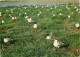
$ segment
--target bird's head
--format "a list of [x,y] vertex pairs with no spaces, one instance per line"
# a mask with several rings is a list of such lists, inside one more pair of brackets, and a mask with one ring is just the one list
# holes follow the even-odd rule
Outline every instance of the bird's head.
[[58,40],[58,38],[56,38],[53,40]]
[[49,34],[46,35],[49,36]]
[[3,38],[8,38],[6,36]]

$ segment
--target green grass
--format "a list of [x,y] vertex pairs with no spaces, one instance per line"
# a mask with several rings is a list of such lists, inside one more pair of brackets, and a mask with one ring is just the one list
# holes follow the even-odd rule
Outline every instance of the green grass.
[[[80,30],[78,31],[75,30],[75,24],[78,22],[80,25],[80,13],[78,13],[74,7],[74,6],[78,6],[77,7],[79,10],[80,8],[78,5],[79,4],[75,4],[71,7],[72,4],[70,4],[68,5],[70,9],[71,10],[68,10],[64,7],[66,7],[66,4],[63,4],[59,5],[57,5],[57,9],[54,8],[54,5],[49,5],[49,7],[46,7],[46,5],[38,5],[37,4],[38,8],[34,8],[36,7],[32,5],[29,6],[31,7],[27,6],[20,6],[0,7],[0,11],[2,12],[3,16],[4,17],[0,17],[0,45],[2,45],[1,54],[2,57],[78,57],[79,53],[79,52],[76,51],[79,50],[79,46],[80,42],[79,40],[80,36],[79,37],[80,33]],[[54,47],[53,44],[55,36],[56,37],[58,37],[60,41],[63,41],[66,46],[67,47],[61,48],[59,49]],[[24,13],[26,12],[29,17],[30,17],[38,23],[38,28],[36,30],[32,28],[33,24],[34,23],[30,24],[29,24],[25,18],[26,15]],[[5,44],[3,41],[4,36],[11,36],[13,40],[11,43],[9,43]],[[17,18],[16,20],[12,20],[9,16],[9,13],[11,13],[10,10],[12,9],[15,8],[14,11],[15,12],[11,15],[18,17]],[[46,38],[46,34],[52,32],[53,34],[53,36],[51,40],[47,40]],[[64,15],[60,16],[56,13],[60,10],[58,9],[61,9],[61,11],[63,14]],[[66,19],[68,15],[72,15],[71,16],[70,20],[67,21]],[[5,20],[5,24],[1,24],[2,19]],[[36,15],[39,13],[40,10],[42,12],[40,16]],[[55,15],[57,16],[52,16],[53,13],[57,14]],[[19,14],[20,13],[23,15],[19,16]],[[27,9],[24,9],[24,7],[27,7]],[[9,10],[7,13],[6,10],[7,9]],[[43,6],[45,8],[40,8]],[[51,7],[54,9],[50,9]],[[49,10],[48,12],[47,9],[49,9]],[[73,13],[73,14],[70,13],[74,12]],[[63,5],[64,6],[60,6],[62,5]]]
[[77,0],[0,0],[3,1],[16,1],[21,2],[19,1],[31,2],[35,2],[35,1],[39,2],[43,1],[44,2],[48,1],[49,3],[49,1],[58,2],[74,2],[74,3],[79,1]]

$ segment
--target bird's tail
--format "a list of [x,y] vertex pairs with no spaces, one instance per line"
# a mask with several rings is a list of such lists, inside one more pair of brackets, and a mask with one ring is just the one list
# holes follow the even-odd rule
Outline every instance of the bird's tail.
[[13,40],[11,37],[10,40]]
[[64,42],[61,42],[61,45],[64,45]]

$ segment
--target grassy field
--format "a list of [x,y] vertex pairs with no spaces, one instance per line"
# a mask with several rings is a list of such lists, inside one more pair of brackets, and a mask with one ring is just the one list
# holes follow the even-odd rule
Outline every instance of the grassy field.
[[[77,31],[75,28],[75,24],[78,22],[80,25],[80,15],[79,11],[75,11],[78,9],[80,9],[80,6],[77,4],[68,4],[68,7],[71,9],[69,10],[66,9],[66,4],[57,5],[59,4],[56,5],[57,6],[55,9],[55,5],[34,5],[24,6],[16,6],[8,7],[10,6],[6,7],[0,7],[0,12],[2,12],[2,17],[0,17],[0,47],[2,47],[1,52],[1,56],[4,57],[78,57],[80,52],[79,51],[80,39],[78,38],[80,38],[79,34],[80,36],[80,30]],[[65,46],[63,48],[59,48],[59,49],[54,47],[53,44],[55,36],[56,37],[60,40],[58,41],[63,41]],[[38,28],[37,29],[33,29],[33,23],[29,24],[25,18],[25,16],[29,16],[30,17],[37,22],[38,26]],[[9,36],[14,40],[9,43],[4,44],[3,40],[5,36]],[[46,38],[46,34],[52,32],[53,36],[51,40],[47,40]],[[18,19],[12,20],[9,16],[9,14],[12,14],[12,16],[16,16],[17,18]],[[60,12],[64,15],[58,15],[58,12]],[[3,19],[5,22],[3,25],[1,22]],[[70,17],[72,18],[68,19],[68,15],[72,16]],[[11,9],[13,9],[13,13],[11,13]],[[38,6],[37,7],[37,8],[34,7]],[[52,15],[55,14],[55,16]],[[18,15],[21,14],[20,16]],[[40,14],[39,16],[37,15]],[[28,14],[25,14],[26,13]]]
[[75,2],[73,3],[78,2],[80,1],[78,0],[23,0],[25,1],[21,0],[0,0],[3,1],[9,1],[7,2],[14,1],[18,2],[16,1],[21,2],[19,1],[28,2],[42,2],[40,1],[45,2],[52,2],[50,1],[55,2]]

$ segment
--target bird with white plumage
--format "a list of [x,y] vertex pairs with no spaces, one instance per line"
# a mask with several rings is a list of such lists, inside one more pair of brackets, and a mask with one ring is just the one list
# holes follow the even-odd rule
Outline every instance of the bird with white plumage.
[[35,8],[38,8],[38,6],[35,6]]
[[21,13],[19,13],[19,16],[21,16]]
[[42,7],[43,9],[43,6]]
[[75,26],[78,30],[79,28],[79,23],[76,23]]
[[54,9],[52,7],[49,9]]
[[12,21],[13,20],[16,18],[12,17]]
[[29,16],[25,16],[26,20],[28,17]]
[[23,8],[26,9],[26,7]]
[[60,12],[58,12],[59,15],[64,15]]
[[49,5],[48,5],[45,7],[49,7]]
[[15,17],[13,18],[17,19],[17,17]]
[[75,10],[78,11],[78,8]]
[[46,10],[49,11],[49,9]]
[[75,27],[79,27],[79,23],[77,23],[76,22]]
[[54,47],[55,47],[59,48],[63,45],[65,44],[63,42],[59,42],[58,38],[55,38],[53,43]]
[[13,13],[13,9],[11,9],[11,13]]
[[74,8],[76,9],[78,7],[75,6]]
[[35,21],[31,19],[33,18],[29,18],[26,20],[30,23],[34,22]]
[[6,12],[8,12],[8,9],[6,9]]
[[10,41],[14,39],[5,37],[4,39],[4,43],[10,42]]
[[80,13],[80,11],[77,12]]
[[25,15],[27,14],[26,12]]
[[38,26],[38,25],[35,21],[33,27],[35,30]]
[[12,17],[12,14],[9,14],[9,17]]
[[68,18],[71,18],[70,14],[69,16],[68,14]]
[[12,20],[17,19],[17,17],[13,16],[12,15]]
[[40,14],[38,14],[36,15],[40,16]]
[[79,29],[79,25],[80,27],[79,23],[76,23],[75,26],[75,30],[78,31]]
[[52,31],[49,36],[49,34],[47,34],[46,39],[51,39],[52,37]]
[[55,10],[57,8],[56,4],[55,6]]
[[6,21],[2,20],[2,24],[6,23],[4,22]]
[[52,15],[55,16],[55,14]]

